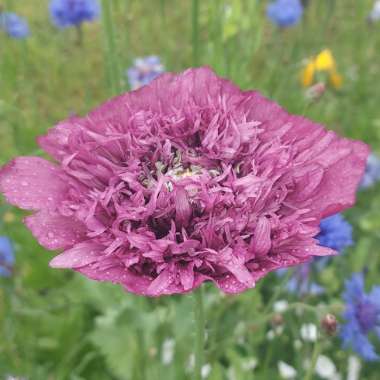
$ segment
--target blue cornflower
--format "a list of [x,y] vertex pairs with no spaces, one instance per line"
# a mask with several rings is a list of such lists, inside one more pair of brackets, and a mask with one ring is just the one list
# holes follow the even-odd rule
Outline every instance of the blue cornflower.
[[[342,214],[336,214],[329,217],[322,219],[320,226],[320,233],[316,237],[319,241],[320,245],[330,248],[340,253],[344,251],[344,249],[353,244],[352,233],[352,227],[350,223],[345,220]],[[330,260],[329,255],[324,257],[318,257],[313,260],[315,264],[316,269],[319,270],[323,269]]]
[[380,158],[376,155],[372,153],[368,156],[367,162],[366,169],[360,184],[360,188],[363,189],[368,188],[372,186],[377,182],[380,181]]
[[368,337],[369,333],[374,333],[380,340],[380,286],[374,286],[370,293],[366,293],[364,287],[364,277],[362,273],[355,273],[345,284],[345,290],[343,297],[346,304],[346,308],[343,317],[346,322],[342,327],[340,334],[345,348],[350,347],[365,360],[370,361],[380,360],[380,356],[376,353],[372,344]]
[[0,236],[0,276],[3,277],[7,277],[11,275],[15,259],[13,246],[9,238],[4,236]]
[[134,59],[134,65],[127,70],[127,75],[130,87],[134,90],[150,83],[154,79],[164,72],[164,67],[161,62],[159,57],[153,55],[145,57],[141,58]]
[[99,17],[100,12],[100,8],[99,4],[97,0],[51,0],[50,5],[50,12],[53,23],[59,28],[64,28],[73,26],[77,26],[81,25],[84,21],[92,21]]
[[341,252],[347,247],[353,244],[352,235],[352,227],[350,223],[345,220],[342,214],[336,214],[329,217],[323,219],[320,224],[320,233],[316,237],[319,241],[320,245],[330,248],[339,252]]
[[302,16],[303,12],[303,8],[302,3],[298,0],[276,0],[267,5],[267,17],[274,23],[280,27],[288,27],[297,24],[300,20]]
[[[325,246],[334,250],[341,252],[347,247],[353,244],[352,235],[352,227],[344,218],[341,214],[336,214],[322,220],[320,224],[320,232],[316,237],[319,241],[320,245]],[[311,294],[316,295],[320,294],[324,292],[324,288],[316,283],[311,281],[311,271],[319,271],[325,267],[330,258],[328,257],[316,257],[309,262],[298,266],[295,270],[292,277],[287,284],[287,288],[289,292],[301,295]]]
[[27,21],[21,17],[14,13],[10,12],[2,12],[0,15],[0,28],[12,38],[21,39],[28,37],[29,33],[29,27]]

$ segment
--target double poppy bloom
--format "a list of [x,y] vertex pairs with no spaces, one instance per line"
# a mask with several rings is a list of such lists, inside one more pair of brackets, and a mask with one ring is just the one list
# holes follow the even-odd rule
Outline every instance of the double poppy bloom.
[[334,250],[319,245],[316,239],[321,219],[351,206],[365,167],[368,149],[364,143],[343,138],[300,116],[291,115],[256,91],[242,91],[230,82],[217,76],[208,68],[188,69],[180,74],[163,74],[148,85],[112,99],[82,118],[74,117],[61,122],[38,140],[40,145],[54,160],[48,161],[39,157],[17,157],[0,171],[0,188],[10,203],[35,212],[24,220],[41,245],[51,250],[63,250],[51,262],[51,267],[70,268],[92,279],[122,284],[127,291],[143,295],[155,296],[191,291],[205,281],[212,281],[225,293],[237,293],[254,286],[256,282],[270,271],[308,261],[313,256],[333,255]]

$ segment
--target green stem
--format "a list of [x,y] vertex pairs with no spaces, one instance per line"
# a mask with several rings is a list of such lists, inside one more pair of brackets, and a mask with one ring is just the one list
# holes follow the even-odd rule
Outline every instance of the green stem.
[[318,358],[321,352],[321,344],[319,339],[315,342],[313,351],[310,365],[305,376],[304,380],[312,380],[313,375],[316,365]]
[[192,0],[192,44],[193,62],[193,66],[198,66],[199,64],[199,0]]
[[[136,379],[146,380],[147,376],[146,372],[147,368],[146,355],[146,346],[144,332],[140,327],[137,330],[138,353],[138,356],[139,360],[137,361],[138,365],[137,371],[138,369],[138,371]],[[140,313],[143,315],[147,312],[146,311],[145,305],[146,305],[144,297],[138,297],[137,301],[139,306]]]
[[82,47],[83,43],[83,30],[82,25],[81,23],[76,26],[76,42],[79,47]]
[[205,332],[205,321],[203,299],[203,290],[201,286],[194,294],[194,309],[195,331],[195,350],[194,354],[195,356],[194,379],[197,380],[202,380],[201,372],[204,361],[204,354]]
[[107,71],[108,82],[112,93],[112,95],[119,94],[121,91],[121,84],[118,57],[116,46],[116,39],[115,34],[114,23],[112,19],[112,1],[108,0],[102,0],[103,30],[104,28],[105,47]]
[[273,348],[274,344],[272,343],[273,344],[268,344],[266,350],[263,367],[263,372],[264,376],[268,376],[269,378],[270,374],[268,372],[269,365],[271,361],[273,353]]
[[264,310],[263,315],[264,315],[268,314],[271,310],[273,305],[283,291],[285,287],[285,286],[288,282],[293,274],[293,271],[290,267],[285,275],[282,279],[280,283],[276,288],[272,296],[269,300]]

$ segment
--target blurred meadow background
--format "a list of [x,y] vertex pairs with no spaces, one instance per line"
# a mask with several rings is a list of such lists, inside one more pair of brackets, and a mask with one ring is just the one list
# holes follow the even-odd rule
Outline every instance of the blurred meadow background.
[[[15,13],[27,21],[30,30],[24,38],[13,38],[5,29],[0,32],[0,166],[16,155],[42,155],[35,138],[69,115],[84,115],[94,107],[112,96],[136,86],[128,69],[135,65],[138,57],[157,56],[153,60],[158,71],[179,71],[194,65],[207,65],[245,89],[256,89],[285,107],[289,112],[304,115],[348,137],[362,140],[370,144],[374,153],[380,152],[380,21],[373,14],[374,0],[310,0],[304,3],[303,13],[293,25],[279,25],[267,13],[268,2],[251,0],[114,0],[104,1],[99,17],[78,27],[58,28],[52,23],[47,0],[0,0],[0,11]],[[192,379],[193,341],[192,295],[148,299],[125,293],[119,286],[93,282],[70,271],[53,270],[47,266],[53,255],[41,248],[21,221],[25,214],[0,201],[0,235],[11,242],[12,247],[0,246],[8,252],[7,270],[0,273],[0,377],[6,379],[54,380],[113,379],[127,380]],[[343,215],[352,226],[352,243],[320,269],[309,266],[306,280],[324,290],[316,292],[288,286],[297,274],[293,269],[284,275],[270,274],[254,289],[237,296],[224,296],[212,285],[205,285],[206,329],[207,333],[205,359],[201,376],[210,380],[291,379],[321,379],[374,380],[379,378],[380,365],[348,347],[343,349],[339,325],[345,323],[342,313],[345,307],[342,296],[346,281],[356,272],[363,273],[367,289],[380,285],[380,188],[375,182],[380,168],[374,155],[373,179],[359,191],[357,205]],[[377,329],[369,333],[376,352],[380,354],[380,308],[377,315]],[[338,326],[325,317],[337,317]],[[5,266],[4,251],[0,264]]]

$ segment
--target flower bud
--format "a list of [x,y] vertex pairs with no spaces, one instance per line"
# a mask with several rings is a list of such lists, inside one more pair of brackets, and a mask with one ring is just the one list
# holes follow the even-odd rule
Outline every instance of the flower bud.
[[272,317],[271,322],[271,324],[273,328],[280,326],[282,326],[284,322],[284,319],[282,315],[280,314],[276,314]]
[[338,325],[336,317],[332,314],[329,313],[325,315],[325,316],[321,321],[321,326],[323,330],[327,335],[332,336],[336,334]]

